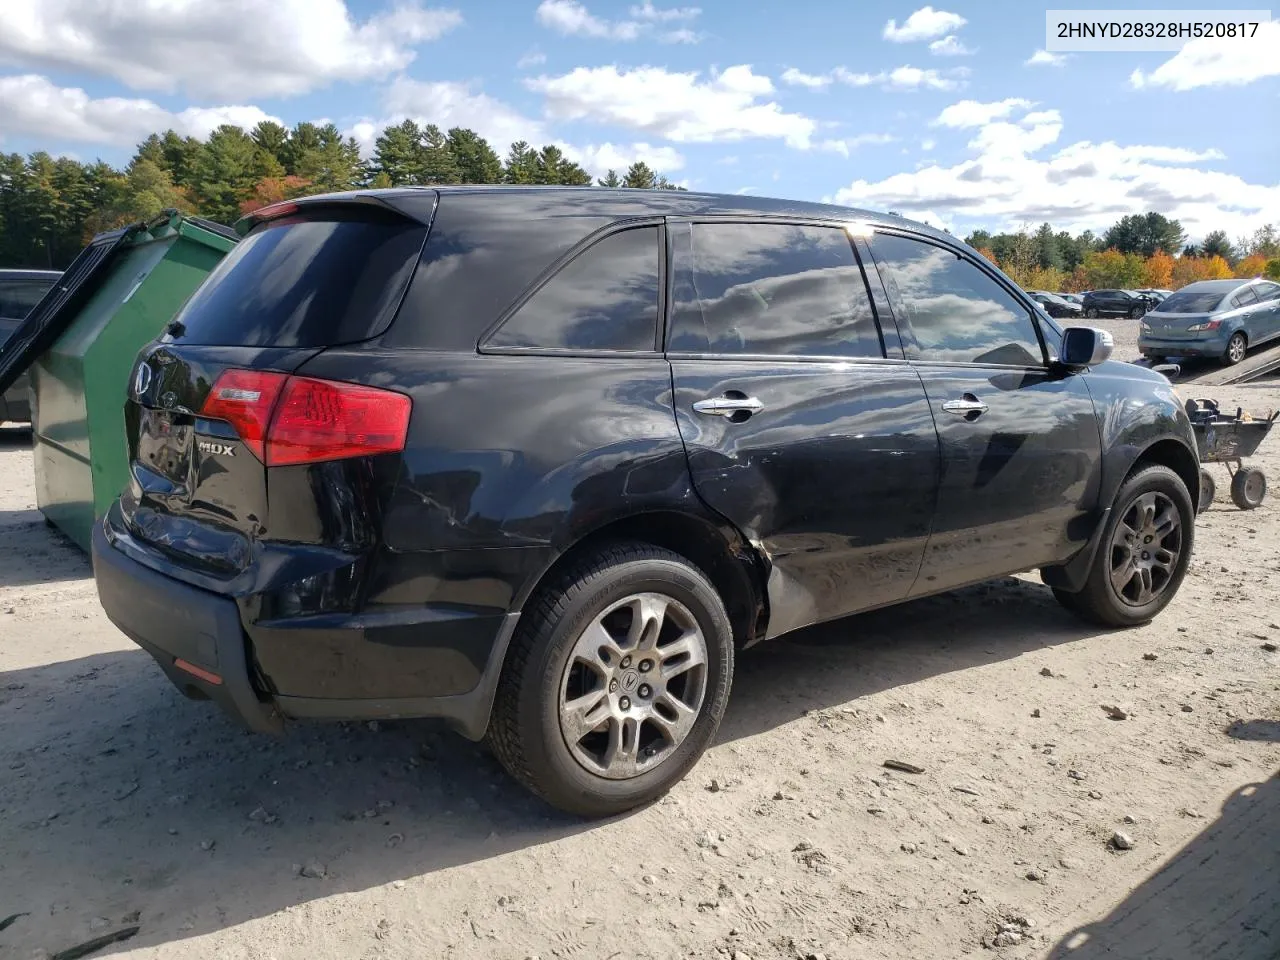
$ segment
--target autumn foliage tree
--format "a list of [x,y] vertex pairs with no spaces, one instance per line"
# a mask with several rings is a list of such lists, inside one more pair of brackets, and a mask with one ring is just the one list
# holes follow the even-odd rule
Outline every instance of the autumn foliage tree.
[[1183,255],[1176,259],[1173,270],[1173,287],[1178,288],[1190,283],[1203,280],[1230,279],[1233,275],[1230,266],[1222,256],[1217,255],[1204,257]]
[[1150,288],[1159,289],[1171,289],[1173,281],[1174,258],[1163,250],[1158,250],[1143,263],[1143,285]]

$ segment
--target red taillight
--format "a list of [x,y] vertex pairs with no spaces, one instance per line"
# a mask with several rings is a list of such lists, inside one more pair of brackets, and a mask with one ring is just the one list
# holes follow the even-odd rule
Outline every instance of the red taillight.
[[411,408],[410,398],[398,393],[360,385],[301,377],[291,377],[286,385],[269,430],[266,462],[268,466],[295,464],[401,451],[404,447]]
[[260,460],[265,460],[265,445],[268,427],[276,402],[288,376],[284,374],[271,372],[231,369],[223,372],[218,378],[202,406],[201,415],[213,419],[224,420],[232,425],[248,449]]
[[231,423],[247,447],[268,466],[299,464],[401,451],[404,446],[412,404],[409,396],[356,384],[248,370],[227,370],[220,375],[202,408],[201,415]]

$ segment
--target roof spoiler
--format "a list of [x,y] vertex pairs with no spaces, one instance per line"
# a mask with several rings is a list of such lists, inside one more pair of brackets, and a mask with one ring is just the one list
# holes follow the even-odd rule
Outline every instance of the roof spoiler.
[[384,191],[380,190],[322,194],[282,201],[265,206],[246,215],[234,224],[235,233],[241,237],[259,225],[311,209],[334,206],[364,206],[392,212],[406,218],[430,225],[439,196],[435,190],[426,188],[407,193],[401,189]]

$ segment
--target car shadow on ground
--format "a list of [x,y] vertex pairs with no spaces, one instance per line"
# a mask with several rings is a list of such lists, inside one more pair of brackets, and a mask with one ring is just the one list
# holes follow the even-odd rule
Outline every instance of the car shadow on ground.
[[88,556],[70,539],[57,530],[48,526],[39,510],[32,508],[23,510],[0,510],[0,587],[34,586],[69,581],[78,581],[91,576],[91,564]]
[[1049,954],[1049,960],[1139,960],[1273,960],[1280,955],[1280,783],[1279,775],[1237,789],[1223,806],[1219,818],[1137,888],[1104,919],[1075,930],[1060,941]]
[[[345,891],[364,890],[543,844],[600,827],[555,813],[513,783],[483,749],[426,722],[293,726],[282,740],[242,733],[207,704],[189,702],[171,688],[145,653],[127,649],[0,674],[0,765],[0,843],[6,871],[0,915],[30,911],[0,935],[0,948],[59,950],[141,915],[141,930],[130,946],[153,946],[207,933]],[[720,743],[766,731],[809,710],[1099,633],[1066,615],[1038,583],[1009,579],[815,628],[743,653]],[[660,807],[632,815],[663,823]]]

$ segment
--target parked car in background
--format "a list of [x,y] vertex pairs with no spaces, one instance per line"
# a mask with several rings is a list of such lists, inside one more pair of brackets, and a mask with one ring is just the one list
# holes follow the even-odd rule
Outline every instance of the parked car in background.
[[[13,269],[0,269],[0,350],[8,338],[20,325],[30,311],[61,276],[61,271]],[[0,398],[0,421],[27,422],[31,419],[28,376],[24,373]]]
[[1154,288],[1141,288],[1133,291],[1156,302],[1164,301],[1174,291]]
[[1083,302],[1083,298],[1082,294],[1076,293],[1068,293],[1060,292],[1055,295],[1071,303],[1082,306]]
[[1084,295],[1082,304],[1084,315],[1089,318],[1108,316],[1125,316],[1133,318],[1141,317],[1155,301],[1150,298],[1146,298],[1134,291],[1122,289],[1104,289],[1091,291]]
[[1144,317],[1140,328],[1138,346],[1142,355],[1157,363],[1169,356],[1197,356],[1218,358],[1227,366],[1243,361],[1249,348],[1280,337],[1280,284],[1266,280],[1225,279],[1194,282],[1175,292]]
[[1056,294],[1045,291],[1027,291],[1028,295],[1043,307],[1050,317],[1061,319],[1078,319],[1084,314],[1081,306],[1066,300]]
[[284,718],[440,717],[489,746],[511,774],[550,803],[579,815],[612,815],[656,798],[687,773],[717,734],[739,650],[804,626],[1034,568],[1068,610],[1111,627],[1146,623],[1175,596],[1191,555],[1200,474],[1191,422],[1167,379],[1138,365],[1108,361],[1112,339],[1104,330],[1058,327],[994,266],[944,232],[898,218],[825,205],[748,197],[591,188],[441,187],[358,192],[290,201],[254,212],[242,239],[136,362],[124,402],[131,481],[93,531],[94,574],[104,610],[192,698],[213,701],[254,730],[278,731]]

